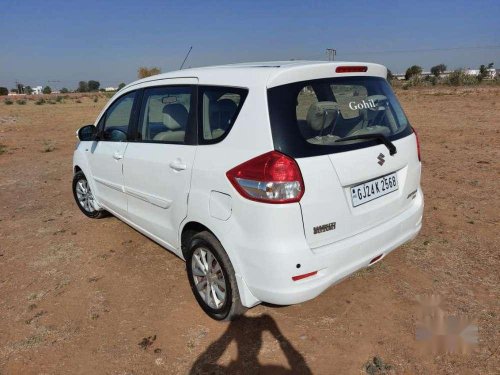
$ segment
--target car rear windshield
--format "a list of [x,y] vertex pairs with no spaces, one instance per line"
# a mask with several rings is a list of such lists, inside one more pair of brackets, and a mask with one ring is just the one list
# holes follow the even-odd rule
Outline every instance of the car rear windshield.
[[[367,135],[380,134],[392,141],[411,134],[412,130],[404,113],[389,84],[385,79],[377,77],[343,77],[297,82],[268,89],[268,101],[270,118],[275,149],[293,157],[306,157],[347,151],[372,146],[379,143],[377,139],[366,139]],[[362,139],[355,139],[358,135]]]

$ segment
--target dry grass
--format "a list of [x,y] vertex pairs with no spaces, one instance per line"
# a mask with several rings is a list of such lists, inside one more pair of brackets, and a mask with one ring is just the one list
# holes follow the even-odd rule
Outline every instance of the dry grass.
[[55,150],[55,146],[53,142],[51,141],[45,140],[43,143],[43,152],[51,152]]

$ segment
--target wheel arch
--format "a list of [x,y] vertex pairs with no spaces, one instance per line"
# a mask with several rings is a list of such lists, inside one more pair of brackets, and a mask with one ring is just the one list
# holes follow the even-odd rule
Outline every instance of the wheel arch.
[[189,241],[194,235],[203,231],[207,231],[216,237],[219,242],[221,242],[217,235],[206,226],[196,221],[189,221],[182,227],[180,241],[182,254],[185,260],[187,258],[187,254]]
[[94,194],[95,203],[99,209],[103,209],[103,207],[100,203],[100,198],[98,193],[94,179],[93,179],[87,163],[86,160],[79,157],[79,159],[78,160],[74,160],[73,167],[73,177],[77,172],[82,172],[85,176]]
[[187,258],[189,239],[196,234],[203,231],[208,231],[220,242],[231,262],[234,270],[235,270],[239,293],[243,306],[250,308],[260,303],[260,302],[252,293],[246,284],[241,274],[240,267],[238,260],[230,249],[227,249],[222,243],[219,236],[207,226],[198,221],[190,220],[185,223],[182,227],[180,234],[181,252],[185,261]]

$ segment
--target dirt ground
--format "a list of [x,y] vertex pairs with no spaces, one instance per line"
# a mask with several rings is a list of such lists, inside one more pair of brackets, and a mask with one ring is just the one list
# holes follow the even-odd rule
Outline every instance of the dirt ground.
[[[205,373],[425,374],[498,374],[500,334],[499,278],[500,92],[500,87],[444,88],[398,91],[398,95],[413,126],[417,128],[421,139],[423,160],[423,187],[426,201],[423,230],[415,240],[397,250],[372,268],[361,271],[309,302],[289,307],[258,306],[248,311],[244,318],[229,324],[213,321],[202,312],[191,293],[182,261],[114,217],[97,220],[88,219],[77,209],[71,193],[71,160],[75,142],[75,130],[83,124],[92,123],[107,99],[65,99],[64,103],[36,105],[31,100],[25,105],[0,103],[0,374],[164,374]],[[442,310],[451,315],[468,316],[478,327],[478,347],[470,354],[431,353],[415,339],[418,307],[417,295],[440,294]]]

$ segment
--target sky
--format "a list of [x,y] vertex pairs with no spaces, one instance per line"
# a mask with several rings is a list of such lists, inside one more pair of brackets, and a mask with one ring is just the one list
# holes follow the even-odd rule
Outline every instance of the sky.
[[265,1],[192,1],[122,0],[118,1],[72,0],[0,0],[0,86],[14,87],[16,80],[26,85],[76,88],[80,80],[98,80],[103,88],[137,80],[137,69],[141,66],[159,66],[163,72],[178,70],[189,48],[194,46],[185,66],[192,67],[241,62],[301,59],[326,60],[325,48],[336,48],[336,60],[377,62],[385,65],[395,73],[404,72],[409,65],[418,64],[426,70],[442,62],[450,68],[476,67],[493,62],[500,69],[500,1],[389,1],[332,1],[281,0]]

